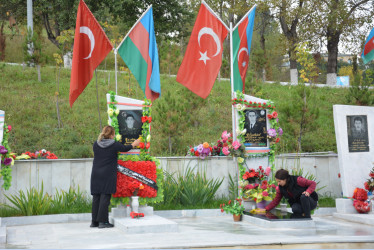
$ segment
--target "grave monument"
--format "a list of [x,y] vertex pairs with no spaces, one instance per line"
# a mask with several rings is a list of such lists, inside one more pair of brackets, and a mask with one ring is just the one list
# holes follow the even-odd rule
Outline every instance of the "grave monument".
[[[372,168],[374,163],[374,155],[373,151],[374,147],[374,107],[362,106],[338,105],[334,105],[333,110],[335,130],[339,164],[339,168],[341,177],[342,191],[342,195],[345,197],[352,197],[355,188],[364,188],[364,183],[368,178],[368,174]],[[353,206],[353,201],[350,199],[336,199],[336,207],[338,213],[357,213]]]

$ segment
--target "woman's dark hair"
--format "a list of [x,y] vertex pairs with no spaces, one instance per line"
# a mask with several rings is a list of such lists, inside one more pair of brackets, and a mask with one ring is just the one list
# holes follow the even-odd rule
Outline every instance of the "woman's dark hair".
[[287,180],[289,177],[290,176],[288,171],[284,169],[279,169],[275,174],[275,178],[281,180]]

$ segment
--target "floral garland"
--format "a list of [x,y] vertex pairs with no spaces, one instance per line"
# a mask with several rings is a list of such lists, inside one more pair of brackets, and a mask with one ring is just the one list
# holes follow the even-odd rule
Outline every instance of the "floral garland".
[[11,173],[12,171],[11,166],[14,165],[14,160],[12,156],[11,155],[11,150],[8,144],[8,140],[9,134],[12,128],[9,124],[8,127],[5,122],[4,125],[4,131],[3,135],[2,146],[0,146],[1,166],[0,177],[3,177],[4,182],[2,186],[5,190],[8,190],[11,185],[12,176]]
[[278,123],[278,114],[275,110],[276,107],[272,101],[264,102],[254,102],[245,100],[243,92],[237,91],[236,94],[237,98],[232,99],[232,104],[238,112],[239,116],[239,122],[237,131],[237,137],[239,141],[244,142],[245,140],[246,129],[245,128],[245,110],[248,108],[267,109],[269,112],[267,117],[270,121],[270,128],[267,132],[269,143],[269,147],[270,149],[268,153],[252,154],[244,155],[239,158],[244,158],[244,160],[238,158],[238,161],[240,178],[241,180],[246,172],[245,163],[245,158],[262,157],[268,156],[269,160],[269,164],[273,173],[274,173],[275,169],[275,153],[277,149],[277,145],[280,141],[280,137],[283,133],[282,129]]
[[17,160],[35,159],[58,159],[58,157],[53,153],[44,149],[37,151],[34,153],[32,153],[28,151],[23,153],[15,158]]
[[[163,201],[164,197],[163,192],[163,179],[164,177],[162,169],[159,168],[160,164],[159,160],[149,155],[150,149],[150,143],[151,139],[150,130],[150,123],[152,122],[151,111],[151,101],[145,98],[143,108],[142,127],[142,131],[141,142],[139,146],[140,150],[140,155],[120,155],[119,158],[120,161],[131,161],[135,162],[139,161],[150,162],[154,162],[156,165],[156,181],[158,188],[157,195],[154,197],[139,197],[139,204],[145,204],[158,203]],[[121,141],[122,137],[119,133],[119,126],[117,116],[119,113],[119,109],[116,108],[116,104],[118,103],[115,99],[115,94],[113,91],[109,91],[110,97],[110,101],[108,110],[108,114],[111,120],[110,124],[108,120],[108,124],[114,127],[116,136],[115,137],[116,141]],[[129,197],[113,197],[112,200],[113,205],[124,204],[129,203]]]

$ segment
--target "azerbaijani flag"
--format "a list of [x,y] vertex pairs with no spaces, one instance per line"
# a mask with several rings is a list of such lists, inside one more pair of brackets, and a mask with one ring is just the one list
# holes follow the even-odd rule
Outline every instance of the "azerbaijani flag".
[[362,61],[363,59],[364,64],[366,64],[372,60],[374,59],[374,28],[373,28],[370,33],[366,40],[363,51],[361,55]]
[[125,37],[117,49],[118,52],[136,79],[147,98],[153,101],[159,97],[161,92],[159,66],[159,62],[158,53],[154,29],[152,6],[152,4],[134,25]]
[[243,92],[245,84],[245,79],[248,66],[253,30],[255,15],[256,5],[251,10],[250,9],[237,25],[234,27],[232,35],[233,63],[233,72],[234,92],[238,90]]

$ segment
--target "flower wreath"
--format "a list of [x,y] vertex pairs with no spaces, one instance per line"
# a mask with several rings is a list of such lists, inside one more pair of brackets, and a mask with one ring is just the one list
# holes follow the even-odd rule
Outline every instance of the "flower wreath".
[[10,125],[8,127],[5,122],[4,124],[4,128],[3,139],[0,148],[0,158],[1,162],[0,177],[2,177],[4,182],[2,186],[5,190],[8,190],[11,185],[12,176],[11,173],[12,171],[11,166],[14,165],[14,160],[12,156],[11,158],[11,150],[8,144],[8,140],[9,134],[12,128]]
[[[159,168],[160,164],[159,160],[149,155],[151,138],[150,131],[150,123],[152,122],[151,111],[151,101],[145,98],[143,107],[142,130],[141,142],[139,146],[140,150],[140,155],[119,155],[119,165],[125,165],[130,169],[135,170],[139,173],[151,179],[157,183],[158,188],[157,192],[152,188],[145,185],[144,190],[139,190],[139,203],[144,204],[157,203],[163,201],[163,171]],[[121,173],[117,173],[117,193],[113,195],[112,202],[115,205],[122,203],[129,203],[129,198],[133,193],[135,188],[140,186],[141,182],[129,177],[125,176]],[[119,133],[119,126],[117,116],[120,112],[116,107],[115,93],[110,90],[110,101],[108,107],[108,114],[111,119],[111,123],[107,123],[115,128],[115,137],[116,141],[120,141],[122,139]],[[118,188],[119,184],[121,188]]]
[[272,101],[264,102],[265,103],[248,101],[244,99],[244,94],[238,90],[236,93],[237,98],[232,99],[232,105],[237,109],[239,116],[239,122],[237,131],[237,137],[241,142],[245,141],[246,128],[244,128],[245,124],[245,111],[247,108],[266,109],[269,111],[267,117],[270,121],[270,128],[267,132],[267,136],[269,141],[269,145],[270,151],[267,153],[257,153],[240,156],[244,159],[244,161],[238,161],[240,178],[241,180],[246,171],[245,164],[246,157],[247,158],[262,157],[269,156],[269,164],[271,168],[273,174],[275,170],[275,153],[277,149],[278,144],[280,140],[280,136],[284,133],[282,129],[278,123],[278,114],[275,110],[276,107]]

